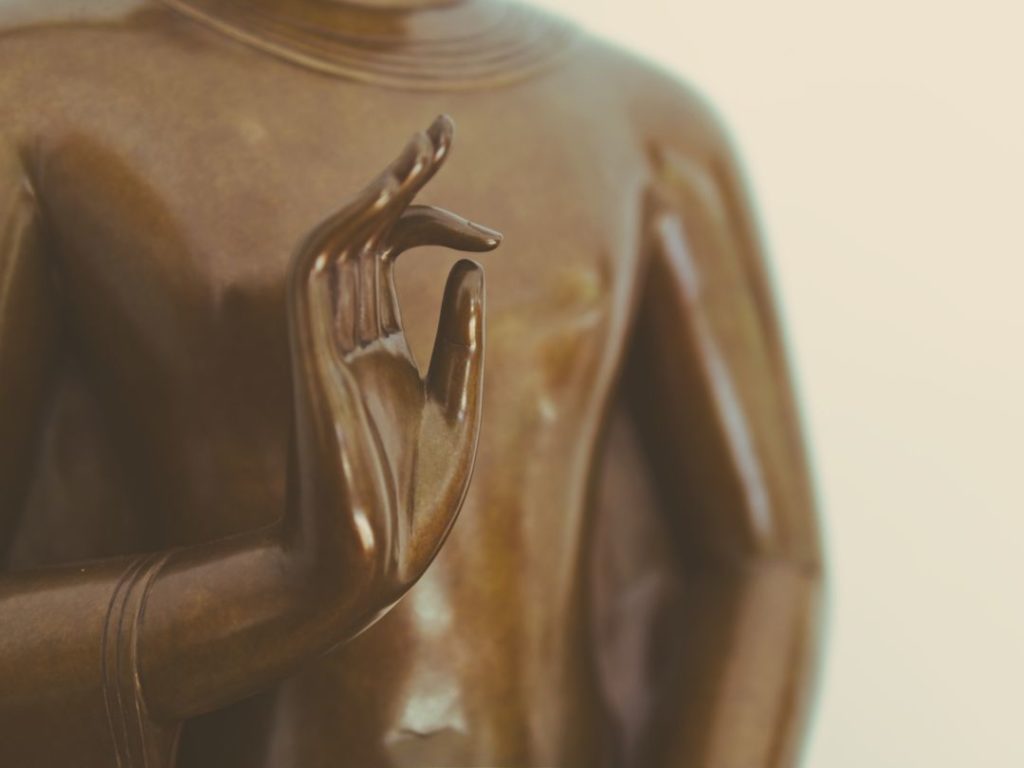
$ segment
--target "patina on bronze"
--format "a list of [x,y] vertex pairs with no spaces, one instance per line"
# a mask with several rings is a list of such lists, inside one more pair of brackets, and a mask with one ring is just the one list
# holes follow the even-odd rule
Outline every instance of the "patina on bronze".
[[4,0],[0,12],[0,642],[0,766],[330,768],[393,766],[787,766],[796,762],[814,666],[821,554],[804,451],[759,243],[731,147],[703,101],[672,79],[540,12],[498,1],[360,0]]

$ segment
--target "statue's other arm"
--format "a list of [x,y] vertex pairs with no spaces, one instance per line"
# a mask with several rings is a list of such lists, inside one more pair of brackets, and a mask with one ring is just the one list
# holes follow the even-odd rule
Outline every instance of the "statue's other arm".
[[53,287],[43,250],[39,212],[36,198],[17,151],[0,144],[0,562],[4,557],[16,524],[31,467],[33,438],[46,398],[57,348],[58,325]]
[[[68,753],[65,759],[81,758],[86,766],[103,754],[109,757],[101,658],[105,611],[115,580],[127,563],[120,561],[65,570],[0,575],[0,763],[15,765],[33,765],[37,744],[54,739],[45,730],[56,726],[69,744],[93,743],[100,752],[96,755]],[[57,299],[47,257],[38,201],[20,152],[8,143],[0,143],[0,556],[4,555],[17,525],[32,467],[36,430],[41,419],[60,346]]]
[[[483,351],[482,276],[477,266],[461,261],[449,277],[431,370],[422,380],[408,353],[390,275],[399,252],[423,244],[487,251],[498,243],[496,235],[447,212],[409,204],[438,169],[451,144],[451,122],[440,118],[429,131],[417,134],[406,149],[363,193],[316,229],[294,255],[289,282],[289,318],[294,384],[294,421],[289,500],[280,522],[261,530],[201,545],[92,563],[0,575],[0,763],[15,765],[164,765],[169,760],[180,721],[252,694],[280,679],[302,661],[354,635],[387,609],[422,574],[445,538],[468,486],[478,433]],[[60,347],[44,247],[42,220],[22,159],[14,152],[1,158],[0,197],[5,217],[0,247],[0,531],[11,527],[18,509],[50,365]],[[417,473],[415,489],[389,486],[391,455],[367,436],[378,431],[361,398],[366,364],[379,385],[373,393],[418,430],[409,436],[424,457],[443,446],[445,460]],[[381,270],[375,298],[362,291],[358,304],[330,288],[333,270]],[[334,322],[346,315],[357,322],[355,339],[337,337]],[[417,503],[393,509],[396,493]]]
[[649,764],[677,768],[744,768],[793,765],[798,757],[815,663],[821,581],[821,568],[814,502],[791,386],[752,215],[728,144],[717,136],[699,151],[687,153],[667,142],[654,146],[655,178],[647,204],[647,273],[627,375],[628,391],[669,518],[684,574],[680,642],[675,658],[662,661],[668,680],[653,732]]

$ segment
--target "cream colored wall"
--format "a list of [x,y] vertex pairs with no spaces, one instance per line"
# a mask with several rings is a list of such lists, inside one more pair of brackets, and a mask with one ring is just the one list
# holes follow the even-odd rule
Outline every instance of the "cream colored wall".
[[915,0],[629,0],[540,0],[545,5],[669,67],[702,87],[731,124],[759,199],[802,391],[827,526],[832,598],[827,663],[806,765],[812,768],[1019,768],[1024,765],[1024,469],[1024,361],[1024,2]]

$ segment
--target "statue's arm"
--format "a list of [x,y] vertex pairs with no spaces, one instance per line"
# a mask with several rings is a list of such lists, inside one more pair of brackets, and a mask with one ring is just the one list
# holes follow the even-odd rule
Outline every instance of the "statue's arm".
[[[137,706],[150,710],[143,717],[173,722],[244,696],[272,683],[299,661],[350,636],[367,620],[359,562],[336,546],[346,512],[324,506],[318,510],[288,510],[280,525],[202,546],[60,567],[0,574],[0,763],[28,764],[43,754],[63,760],[63,742],[84,765],[111,758],[111,749],[123,753],[130,714]],[[58,305],[39,203],[20,151],[0,143],[0,555],[8,545],[22,509],[37,434],[55,363],[64,342],[59,334]],[[322,537],[323,550],[316,559],[297,543],[298,536]]]
[[[0,764],[32,764],[37,745],[48,741],[46,730],[63,714],[62,733],[71,743],[91,743],[109,757],[109,740],[106,731],[101,654],[105,612],[115,580],[127,563],[114,562],[33,573],[0,573]],[[19,521],[32,468],[36,439],[61,346],[56,293],[47,256],[39,203],[21,154],[12,144],[0,140],[0,557],[5,556]],[[94,756],[87,751],[79,755],[86,765]]]
[[[148,738],[151,716],[170,723],[265,686],[289,666],[357,630],[355,578],[340,572],[346,553],[337,552],[336,581],[311,583],[310,561],[299,562],[282,525],[207,546],[58,567],[0,574],[0,764],[35,764],[41,759],[60,764],[100,765],[131,754],[130,741]],[[24,157],[11,143],[0,142],[0,557],[10,543],[22,509],[37,435],[54,370],[65,341],[60,332],[59,303],[38,199]],[[136,679],[140,651],[172,675],[149,682]],[[213,633],[229,636],[246,651],[230,647],[217,659],[209,649],[197,647]],[[199,653],[207,659],[205,666],[181,664]],[[201,618],[214,624],[194,632],[194,621]],[[142,622],[142,609],[147,603],[152,622]],[[323,510],[330,517],[341,518],[338,510]],[[142,725],[134,714],[141,707]]]
[[0,561],[4,557],[17,523],[31,469],[35,433],[47,395],[58,348],[58,325],[54,291],[43,250],[39,212],[36,199],[17,152],[0,144]]
[[[141,633],[139,591],[150,581],[151,636],[140,641],[157,668],[174,671],[173,681],[158,678],[148,691],[157,707],[180,689],[198,691],[185,707],[180,704],[181,695],[172,696],[166,715],[177,719],[256,690],[289,665],[358,629],[357,617],[343,615],[355,589],[351,576],[335,572],[338,581],[312,583],[281,530],[283,525],[201,547],[52,568],[0,574],[0,742],[9,746],[34,723],[50,722],[63,711],[92,712],[105,724],[105,692],[116,693],[112,667],[126,660],[120,649],[129,633]],[[21,151],[0,142],[0,545],[7,547],[22,508],[38,430],[55,363],[64,342],[59,334],[58,303],[38,200]],[[208,660],[213,686],[196,685],[197,669],[179,669],[178,660],[193,657],[204,633],[191,630],[196,617],[219,617],[209,631],[244,639],[250,651]],[[215,671],[227,667],[232,674]]]
[[[432,559],[460,505],[469,471],[458,473],[462,491],[452,487],[407,535],[384,534],[389,512],[367,503],[363,486],[372,480],[355,465],[360,445],[358,392],[351,373],[329,347],[333,315],[326,302],[327,271],[340,250],[365,254],[368,237],[391,258],[405,248],[427,243],[477,251],[495,246],[493,235],[441,210],[408,205],[437,169],[450,143],[450,124],[440,120],[429,133],[418,133],[405,152],[357,198],[318,228],[297,252],[289,285],[289,323],[293,362],[295,420],[288,501],[280,522],[264,529],[201,545],[85,564],[0,575],[0,762],[39,757],[33,750],[87,743],[113,749],[129,764],[143,753],[166,754],[161,729],[265,689],[305,660],[357,634],[399,598]],[[14,200],[0,243],[0,362],[3,456],[23,463],[30,450],[33,419],[19,411],[36,409],[45,348],[55,347],[36,284],[45,276],[40,219],[30,188],[13,157],[2,178],[5,201]],[[426,387],[446,402],[478,402],[482,353],[482,308],[476,271],[460,266],[453,271],[442,312],[441,336]],[[465,435],[448,459],[472,463],[479,410],[448,417]],[[0,467],[5,484],[0,513],[5,520],[17,506],[6,484],[23,466]],[[59,723],[60,731],[41,741],[42,729]],[[8,402],[8,393],[21,393],[21,402]]]
[[682,767],[791,766],[798,758],[815,666],[821,587],[821,562],[814,500],[792,390],[756,230],[732,153],[723,139],[695,156],[663,145],[656,153],[656,175],[647,206],[647,273],[627,375],[628,390],[668,515],[683,570],[682,639],[676,658],[663,660],[670,682],[659,713],[651,765]]

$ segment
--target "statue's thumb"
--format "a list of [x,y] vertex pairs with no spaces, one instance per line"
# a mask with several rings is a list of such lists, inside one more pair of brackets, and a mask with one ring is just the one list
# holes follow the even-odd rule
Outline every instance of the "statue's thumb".
[[428,395],[441,406],[449,420],[475,419],[479,411],[483,374],[484,330],[484,277],[482,268],[472,260],[464,259],[454,265],[447,280],[434,347],[426,382]]

